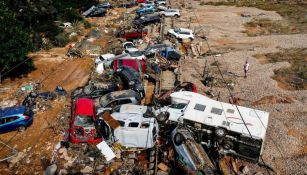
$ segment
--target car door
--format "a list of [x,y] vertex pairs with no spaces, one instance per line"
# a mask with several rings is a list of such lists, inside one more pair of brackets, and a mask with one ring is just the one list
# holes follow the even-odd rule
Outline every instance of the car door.
[[17,116],[9,116],[11,117],[7,117],[3,119],[2,120],[3,123],[0,127],[0,131],[2,132],[6,132],[14,130],[19,126],[17,120],[20,118]]

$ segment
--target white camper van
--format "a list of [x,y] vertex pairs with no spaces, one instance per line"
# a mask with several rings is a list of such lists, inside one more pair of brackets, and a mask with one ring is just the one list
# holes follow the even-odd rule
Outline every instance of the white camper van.
[[180,91],[171,94],[171,105],[160,109],[155,112],[158,114],[157,118],[159,122],[167,121],[176,122],[181,121],[192,129],[201,143],[211,147],[218,145],[221,150],[220,152],[227,154],[231,153],[244,158],[255,161],[258,161],[261,154],[266,133],[270,113],[262,111],[235,105],[214,100],[197,93],[185,91]]

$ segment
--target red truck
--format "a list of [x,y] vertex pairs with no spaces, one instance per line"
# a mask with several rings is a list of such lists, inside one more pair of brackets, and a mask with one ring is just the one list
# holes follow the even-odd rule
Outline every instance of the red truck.
[[72,114],[71,126],[69,136],[71,142],[74,143],[98,143],[102,142],[102,137],[99,137],[96,131],[95,125],[96,119],[96,115],[94,102],[92,99],[84,98],[80,98],[78,99],[73,101]]
[[127,66],[130,67],[139,72],[145,73],[146,71],[146,64],[145,60],[132,59],[126,58],[118,58],[114,60],[112,64],[113,70],[115,70],[115,71],[119,69],[123,66]]

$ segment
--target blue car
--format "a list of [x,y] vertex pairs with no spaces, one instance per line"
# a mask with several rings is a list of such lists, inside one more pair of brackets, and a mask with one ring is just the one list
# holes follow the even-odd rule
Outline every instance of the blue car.
[[145,6],[141,8],[137,9],[136,13],[139,15],[147,14],[154,13],[155,9],[154,6],[150,5],[146,5],[148,6]]
[[24,106],[19,106],[17,107],[12,107],[1,109],[0,110],[0,133],[3,133],[15,130],[21,131],[19,132],[25,131],[26,128],[32,124],[33,120],[34,112],[28,109]]

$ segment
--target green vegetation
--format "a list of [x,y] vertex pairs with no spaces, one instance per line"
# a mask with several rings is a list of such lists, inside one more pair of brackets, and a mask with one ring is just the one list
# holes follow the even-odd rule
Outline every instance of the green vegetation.
[[284,34],[291,33],[291,28],[288,23],[284,23],[281,21],[273,21],[269,19],[255,19],[245,24],[246,29],[245,32],[249,36],[267,35],[272,34]]
[[[26,59],[27,53],[34,50],[38,50],[42,48],[49,48],[55,46],[64,46],[69,42],[68,38],[63,29],[58,26],[54,21],[65,22],[83,21],[83,19],[79,12],[89,7],[93,4],[97,3],[97,0],[81,0],[83,1],[75,0],[0,0],[0,19],[1,25],[0,32],[0,40],[1,38],[0,49],[1,54],[0,61],[0,71],[2,74],[15,66],[19,63]],[[6,76],[17,76],[21,74],[26,73],[34,68],[31,58],[16,69],[5,75]],[[43,39],[50,42],[48,43],[42,43]],[[91,25],[85,22],[87,28]]]
[[[207,2],[206,5],[227,5],[236,6],[243,7],[241,6],[250,7],[256,7],[260,9],[271,11],[275,11],[281,15],[286,20],[279,21],[257,20],[251,21],[252,25],[264,27],[264,32],[260,32],[260,34],[270,34],[265,32],[271,32],[280,34],[297,33],[307,33],[307,20],[306,16],[307,12],[307,2],[302,0],[285,0],[281,1],[269,0],[233,0],[231,1],[211,2]],[[278,23],[287,23],[287,26],[284,25],[282,26]],[[281,26],[283,29],[276,29]],[[247,24],[248,27],[251,24]]]
[[265,56],[265,62],[268,63],[272,63],[286,61],[290,63],[291,65],[290,67],[274,70],[275,75],[272,77],[276,80],[284,84],[288,85],[288,89],[292,90],[296,90],[307,89],[307,48],[294,48],[290,49],[284,49],[280,52],[275,53],[271,53],[263,55],[255,55],[255,57],[259,59]]

